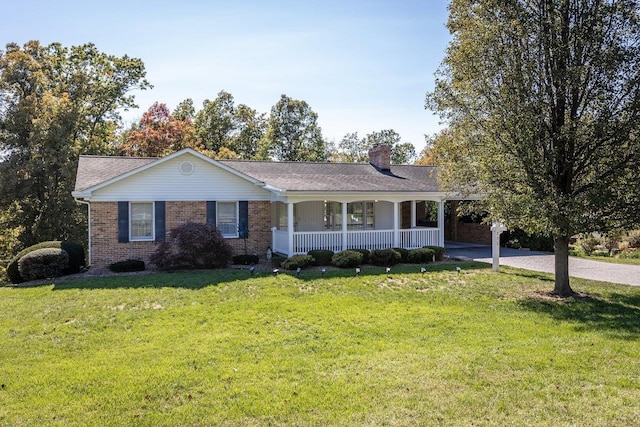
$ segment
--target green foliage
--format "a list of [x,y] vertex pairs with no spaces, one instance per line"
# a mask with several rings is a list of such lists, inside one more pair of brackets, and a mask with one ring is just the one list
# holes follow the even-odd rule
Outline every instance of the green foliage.
[[313,257],[308,255],[297,254],[299,255],[294,255],[286,259],[281,263],[281,267],[287,270],[295,270],[298,268],[305,268],[314,264],[315,261]]
[[173,229],[166,241],[160,243],[149,260],[161,270],[166,270],[182,268],[225,268],[232,259],[232,249],[215,225],[190,222]]
[[537,232],[554,238],[557,262],[555,292],[562,295],[570,294],[567,253],[569,236],[593,230],[604,232],[640,222],[640,142],[637,117],[640,113],[640,52],[636,45],[640,35],[638,2],[580,2],[577,8],[563,0],[531,3],[523,0],[505,2],[454,0],[450,3],[448,27],[453,37],[438,73],[435,90],[427,96],[427,107],[439,111],[449,126],[448,135],[437,140],[438,163],[442,168],[439,177],[444,190],[467,191],[483,195],[485,209],[510,228],[520,228],[529,233]]
[[71,195],[75,182],[76,166],[79,154],[110,154],[110,144],[114,142],[121,109],[134,106],[134,98],[127,93],[133,89],[144,89],[150,86],[145,79],[144,65],[140,60],[126,56],[118,57],[99,52],[92,43],[68,48],[56,43],[45,46],[36,41],[31,41],[22,46],[10,42],[0,54],[0,148],[3,157],[0,163],[0,211],[5,213],[0,233],[18,233],[19,247],[26,247],[44,240],[64,240],[83,241],[86,237],[86,206],[77,205]]
[[625,239],[628,243],[629,248],[640,248],[640,230],[635,230],[631,232],[630,232],[626,238]]
[[276,268],[279,268],[281,265],[287,258],[283,256],[273,255],[271,261],[272,266]]
[[250,265],[257,264],[259,263],[259,259],[258,255],[242,254],[241,255],[237,255],[233,256],[232,261],[233,259],[233,264],[240,265]]
[[638,250],[626,250],[628,251],[623,251],[618,253],[616,256],[617,258],[626,259],[640,259],[640,251]]
[[315,259],[314,265],[318,266],[322,266],[331,265],[332,259],[334,252],[330,250],[325,250],[320,249],[316,250],[312,250],[307,253]]
[[305,101],[293,99],[283,94],[278,102],[272,107],[266,134],[261,143],[259,157],[266,159],[272,158],[279,161],[326,161],[326,156],[325,142],[321,133],[321,129],[317,123],[317,115]]
[[20,277],[26,281],[57,277],[62,275],[64,269],[68,266],[69,256],[66,251],[59,248],[41,248],[28,253],[20,258],[18,262],[18,268]]
[[593,233],[585,233],[580,235],[576,243],[576,248],[581,252],[588,256],[592,255],[596,248],[600,243],[600,239],[596,238]]
[[374,265],[381,266],[391,266],[401,262],[401,254],[393,249],[375,249],[370,252],[370,263]]
[[110,271],[118,273],[125,272],[132,272],[145,271],[146,267],[144,261],[135,259],[129,259],[120,261],[110,264],[108,268]]
[[362,264],[367,264],[369,263],[370,255],[370,251],[366,249],[361,249],[358,248],[354,249],[350,249],[348,250],[353,251],[361,253],[363,257],[362,258]]
[[66,241],[48,241],[36,244],[22,250],[12,258],[7,266],[6,272],[9,279],[12,283],[20,283],[24,281],[19,272],[19,260],[24,256],[36,250],[47,248],[56,248],[64,250],[68,255],[68,262],[63,271],[64,274],[72,274],[80,272],[84,268],[86,264],[84,248],[79,244]]
[[419,264],[428,263],[432,262],[436,254],[433,249],[424,247],[425,248],[420,248],[411,250],[408,255],[408,262],[412,264]]
[[364,257],[362,251],[352,250],[346,250],[337,253],[333,255],[332,260],[332,264],[340,268],[351,268],[359,266],[364,263],[363,261]]
[[554,250],[554,243],[552,238],[539,233],[527,233],[520,229],[508,230],[510,240],[517,240],[519,247],[528,248],[532,250],[540,251],[553,252]]
[[444,247],[431,245],[427,245],[429,246],[424,246],[423,248],[431,249],[434,253],[436,257],[436,261],[442,261],[444,260],[444,256],[446,251]]
[[409,253],[409,250],[404,248],[391,248],[400,254],[401,258],[400,262],[405,263],[407,262]]

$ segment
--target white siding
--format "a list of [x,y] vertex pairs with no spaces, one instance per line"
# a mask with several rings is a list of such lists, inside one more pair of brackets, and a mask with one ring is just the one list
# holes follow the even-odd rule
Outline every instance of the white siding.
[[[169,201],[225,200],[270,200],[270,192],[247,180],[190,154],[185,154],[159,164],[109,185],[94,191],[92,197],[92,201],[160,200]],[[181,173],[180,166],[185,161],[191,162],[194,166],[193,172],[188,175]]]
[[376,230],[388,230],[394,228],[393,221],[393,203],[384,201],[379,201],[378,203],[374,203],[374,207],[375,227]]

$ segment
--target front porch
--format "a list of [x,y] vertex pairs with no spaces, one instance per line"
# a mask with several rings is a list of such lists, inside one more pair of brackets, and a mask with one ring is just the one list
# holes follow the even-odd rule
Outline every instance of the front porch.
[[293,203],[273,202],[272,208],[272,251],[286,255],[305,254],[310,250],[323,249],[338,252],[349,249],[383,249],[397,247],[412,249],[430,245],[444,246],[444,200],[416,201],[372,200],[348,201],[329,201],[324,200]]

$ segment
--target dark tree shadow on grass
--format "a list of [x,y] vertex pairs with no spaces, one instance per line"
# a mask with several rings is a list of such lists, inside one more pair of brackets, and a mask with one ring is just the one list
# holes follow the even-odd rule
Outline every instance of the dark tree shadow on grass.
[[[250,281],[257,278],[275,277],[271,268],[258,270],[252,274],[248,267],[213,270],[201,270],[183,271],[171,273],[159,272],[129,275],[125,274],[102,277],[79,278],[71,280],[48,281],[38,286],[53,286],[54,291],[73,289],[86,289],[181,288],[194,290],[239,281]],[[326,267],[323,275],[321,266],[302,270],[298,276],[296,272],[278,269],[277,278],[292,277],[304,282],[323,279],[356,277],[355,268],[341,269]],[[420,268],[425,267],[425,273],[446,271],[455,272],[457,267],[465,269],[484,269],[489,268],[486,263],[442,263],[422,265],[399,265],[391,267],[391,274],[420,274]],[[383,276],[387,275],[385,267],[364,266],[360,270],[359,276]]]
[[521,302],[522,307],[528,310],[545,313],[555,320],[565,322],[576,322],[575,331],[599,330],[622,339],[635,340],[640,339],[640,295],[616,293],[610,293],[606,295],[596,295],[578,296],[571,298],[557,298],[547,295],[531,296]]

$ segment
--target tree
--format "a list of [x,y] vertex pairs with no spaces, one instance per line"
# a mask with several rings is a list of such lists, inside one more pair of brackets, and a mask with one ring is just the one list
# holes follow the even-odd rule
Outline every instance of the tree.
[[338,151],[333,157],[341,161],[350,162],[369,162],[369,157],[368,152],[372,147],[382,144],[387,145],[392,149],[391,160],[393,164],[410,164],[416,156],[415,147],[410,143],[403,143],[399,134],[392,129],[368,133],[365,138],[359,138],[358,133],[349,133],[345,135],[338,145]]
[[195,113],[195,108],[193,104],[193,100],[190,98],[188,98],[183,101],[179,103],[172,113],[173,117],[177,120],[184,120],[188,119],[192,122],[194,121],[196,112]]
[[[79,154],[109,154],[120,119],[118,110],[135,107],[134,98],[127,93],[133,89],[145,89],[151,86],[145,79],[145,70],[142,61],[127,56],[117,57],[101,53],[91,44],[66,48],[57,43],[42,47],[38,41],[30,41],[22,47],[13,43],[8,44],[5,51],[0,51],[0,176],[0,209],[2,213],[2,240],[17,237],[19,243],[10,245],[11,249],[19,249],[44,240],[66,240],[83,241],[86,235],[86,210],[75,203],[71,195],[75,180],[76,163]],[[10,254],[4,253],[0,257],[8,258]]]
[[267,124],[264,114],[258,114],[257,111],[241,103],[235,110],[234,115],[234,130],[231,140],[231,150],[235,152],[240,159],[253,159],[257,154],[260,141],[265,135]]
[[640,193],[640,138],[640,31],[638,2],[633,0],[542,0],[538,1],[452,0],[448,25],[453,37],[437,76],[435,91],[427,95],[427,107],[440,111],[449,126],[450,138],[441,138],[437,151],[444,182],[449,189],[464,189],[483,194],[485,208],[496,219],[529,232],[539,232],[553,237],[555,246],[555,294],[572,295],[568,272],[568,246],[571,235],[596,230],[602,232],[638,224]]
[[130,130],[124,143],[120,148],[120,154],[138,157],[156,157],[163,156],[187,147],[199,149],[195,134],[194,126],[188,117],[183,120],[176,119],[169,111],[166,105],[155,102],[143,115],[139,123]]
[[223,147],[231,148],[232,144],[231,140],[234,129],[235,109],[233,96],[229,93],[221,90],[213,101],[205,100],[203,104],[203,108],[196,113],[195,124],[196,134],[206,149],[217,153]]
[[272,107],[266,134],[262,141],[258,156],[262,158],[271,158],[281,161],[326,161],[325,143],[321,133],[321,129],[317,123],[317,115],[305,101],[295,100],[283,94],[279,101]]

